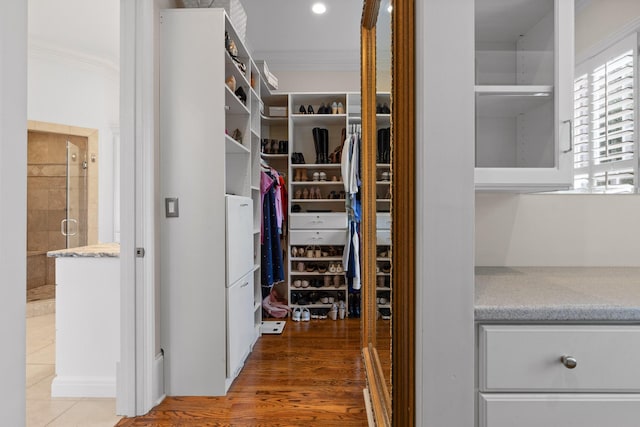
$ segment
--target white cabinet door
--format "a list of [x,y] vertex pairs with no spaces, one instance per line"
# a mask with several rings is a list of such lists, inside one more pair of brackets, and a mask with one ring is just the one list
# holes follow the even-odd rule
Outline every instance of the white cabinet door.
[[254,257],[253,240],[253,203],[252,199],[246,197],[232,196],[226,196],[226,218],[227,228],[226,232],[227,286],[231,285],[238,280],[253,268]]
[[568,188],[572,182],[573,157],[571,135],[573,112],[573,0],[542,1],[538,0],[476,0],[476,165],[475,174],[476,190],[497,190],[534,191]]
[[254,304],[253,273],[250,273],[242,278],[227,289],[227,378],[235,378],[241,369],[247,356],[249,354],[255,333],[254,316],[253,310]]
[[479,422],[479,427],[637,427],[640,423],[640,395],[633,394],[485,394],[480,394],[478,402]]

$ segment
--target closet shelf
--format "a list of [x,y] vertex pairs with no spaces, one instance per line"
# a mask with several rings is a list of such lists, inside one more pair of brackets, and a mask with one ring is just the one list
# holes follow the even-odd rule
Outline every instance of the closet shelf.
[[378,304],[377,307],[380,308],[389,308],[390,310],[391,306],[390,304]]
[[260,188],[257,186],[252,185],[251,188],[251,190],[256,191],[260,191]]
[[259,270],[261,268],[260,264],[254,264],[253,270],[254,272]]
[[292,203],[315,203],[336,202],[340,202],[344,203],[345,199],[291,199]]
[[306,305],[290,304],[291,309],[292,308],[331,308],[332,306],[333,305],[329,303],[325,304],[319,303],[321,304],[308,304]]
[[292,185],[313,186],[339,186],[344,187],[344,182],[342,181],[291,181]]
[[266,159],[284,159],[288,158],[288,154],[273,154],[261,153],[261,156]]
[[315,169],[338,169],[342,168],[340,163],[336,163],[314,164],[310,163],[298,164],[292,163],[291,166],[294,169],[298,168]]
[[332,257],[329,256],[325,257],[290,257],[291,261],[308,261],[312,262],[314,261],[318,262],[329,261],[341,261],[344,259],[341,257]]
[[226,77],[228,78],[230,73],[234,76],[236,80],[236,88],[241,86],[246,88],[250,86],[246,76],[238,67],[235,62],[227,51],[225,49],[225,67]]
[[384,276],[386,277],[391,276],[391,273],[388,273],[380,272],[375,274],[378,276]]
[[391,291],[391,288],[389,287],[376,287],[376,291],[387,291],[387,292]]
[[288,117],[275,117],[263,115],[261,115],[261,119],[267,122],[276,123],[286,124],[288,121]]
[[376,166],[378,168],[390,168],[391,166],[391,164],[389,163],[377,163]]
[[388,262],[392,261],[391,260],[391,258],[385,257],[379,257],[378,256],[377,261]]
[[225,105],[228,109],[226,114],[237,115],[250,115],[248,108],[240,100],[231,90],[226,84],[225,86]]
[[328,287],[318,287],[320,288],[310,286],[306,288],[296,288],[292,286],[290,290],[297,291],[344,291],[347,289],[344,285],[337,288],[332,286]]
[[294,123],[299,124],[304,124],[316,126],[319,126],[335,124],[345,124],[347,116],[346,114],[291,114],[290,116]]
[[[345,271],[338,273],[339,272],[332,273],[328,272],[324,273],[320,273],[316,271],[312,272],[307,272],[291,271],[290,274],[292,276],[328,276],[343,275]],[[338,289],[340,288],[336,288],[334,289]]]
[[246,147],[226,134],[225,135],[225,153],[242,154],[250,154],[250,149]]
[[391,181],[376,181],[376,184],[379,185],[390,185],[391,183]]

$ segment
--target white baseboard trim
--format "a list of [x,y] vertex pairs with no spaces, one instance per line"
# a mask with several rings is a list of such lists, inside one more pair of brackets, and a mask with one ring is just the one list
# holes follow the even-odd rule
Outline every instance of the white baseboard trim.
[[52,380],[51,391],[51,397],[79,397],[102,398],[116,398],[116,381],[115,377],[65,377],[57,376]]
[[154,406],[162,402],[166,396],[165,392],[164,383],[164,358],[162,353],[160,353],[155,356],[153,371],[153,392],[152,401]]

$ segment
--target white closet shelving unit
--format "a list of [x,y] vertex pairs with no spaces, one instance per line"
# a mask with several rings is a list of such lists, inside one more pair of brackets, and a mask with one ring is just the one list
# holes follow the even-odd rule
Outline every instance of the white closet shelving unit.
[[[392,287],[391,264],[391,256],[392,252],[391,243],[391,216],[390,212],[391,204],[391,174],[390,154],[385,157],[381,152],[383,147],[379,145],[378,150],[376,170],[377,179],[376,184],[377,201],[376,224],[377,265],[376,284],[377,305],[381,315],[380,318],[385,320],[390,319],[391,311],[391,291]],[[391,103],[390,92],[379,92],[376,96],[376,107],[389,107],[389,113],[377,108],[376,117],[376,126],[378,130],[385,129],[390,129],[391,123],[390,107]],[[349,124],[361,124],[361,93],[349,93]]]
[[[289,300],[292,307],[306,307],[322,316],[333,306],[323,298],[332,297],[336,303],[342,299],[348,307],[348,292],[343,271],[330,271],[331,265],[342,267],[342,256],[347,236],[347,219],[340,163],[319,163],[314,143],[313,128],[325,129],[327,133],[325,154],[331,154],[342,142],[342,130],[347,128],[347,93],[290,93],[289,98],[289,195],[290,199],[289,272]],[[340,114],[319,114],[321,104],[330,105],[334,102],[342,104],[343,110]],[[305,164],[293,163],[292,153],[302,153]],[[310,104],[315,114],[300,114],[300,105],[307,110]],[[314,180],[314,174],[325,173],[325,180]],[[293,254],[293,247],[297,253]]]
[[571,131],[573,88],[573,0],[476,0],[476,87],[476,159],[475,180],[477,189],[488,190],[540,191],[569,188],[572,182],[572,138]]
[[[165,387],[168,395],[224,395],[242,367],[260,333],[261,309],[259,227],[259,193],[260,101],[259,72],[223,9],[204,9],[166,9],[160,13],[160,171],[162,210],[167,199],[174,199],[172,212],[162,212],[160,228],[161,242],[161,343],[165,359]],[[247,68],[242,72],[225,48],[225,32],[236,43],[239,59]],[[224,83],[229,76],[235,76],[236,87],[243,87],[247,100],[242,100]]]

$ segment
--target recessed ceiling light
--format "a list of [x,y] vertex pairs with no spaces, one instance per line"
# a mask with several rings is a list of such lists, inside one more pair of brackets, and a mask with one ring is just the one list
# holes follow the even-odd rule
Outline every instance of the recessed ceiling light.
[[326,7],[324,3],[314,3],[312,7],[312,11],[316,14],[322,14],[326,12]]

